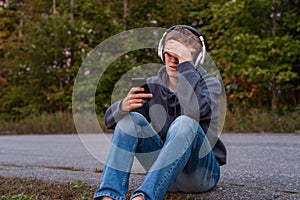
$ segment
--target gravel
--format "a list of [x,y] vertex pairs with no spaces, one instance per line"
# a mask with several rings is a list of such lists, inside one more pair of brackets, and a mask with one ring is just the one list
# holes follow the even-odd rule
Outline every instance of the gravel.
[[[220,135],[228,150],[228,163],[221,168],[222,175],[218,186],[213,190],[207,193],[191,195],[191,199],[274,199],[300,199],[300,135],[294,134],[230,134],[227,133]],[[74,134],[72,135],[6,135],[0,136],[0,176],[6,176],[34,178],[51,182],[68,182],[75,183],[79,180],[92,186],[98,186],[105,158],[105,154],[109,147],[111,135],[105,134],[92,134],[80,135]],[[136,188],[142,181],[144,177],[143,172],[138,164],[135,164],[133,172],[130,179],[130,189]]]

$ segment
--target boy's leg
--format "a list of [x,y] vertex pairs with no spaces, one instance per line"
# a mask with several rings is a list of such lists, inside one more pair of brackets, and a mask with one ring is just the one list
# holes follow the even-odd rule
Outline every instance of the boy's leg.
[[145,179],[143,183],[133,194],[131,198],[140,195],[144,195],[145,199],[158,200],[163,199],[164,196],[171,183],[174,181],[177,176],[184,168],[190,157],[195,141],[198,141],[198,130],[199,124],[194,120],[186,116],[180,116],[173,122],[169,129],[165,143],[158,156],[156,160],[147,174]]
[[190,193],[201,192],[206,192],[214,188],[217,184],[219,180],[220,176],[220,168],[207,138],[201,127],[199,125],[197,133],[197,137],[195,137],[195,142],[193,143],[193,147],[191,153],[190,158],[187,163],[183,170],[176,178],[167,191],[174,192],[186,192]]
[[[133,112],[128,115],[119,121],[115,129],[113,137],[112,142],[102,176],[101,183],[99,188],[94,195],[94,199],[100,199],[104,196],[112,197],[114,199],[118,200],[125,199],[126,194],[128,189],[128,183],[130,172],[132,165],[134,156],[137,149],[141,149],[144,151],[154,151],[160,148],[159,146],[162,146],[162,142],[157,134],[153,129],[148,122],[142,115],[138,113]],[[142,149],[141,146],[146,146]]]

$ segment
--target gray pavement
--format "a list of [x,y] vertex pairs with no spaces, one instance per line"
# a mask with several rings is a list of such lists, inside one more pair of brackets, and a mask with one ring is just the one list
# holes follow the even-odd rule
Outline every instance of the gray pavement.
[[[221,178],[217,187],[212,191],[202,194],[198,194],[192,195],[194,199],[294,199],[300,199],[300,135],[292,134],[222,134],[221,137],[225,144],[228,150],[228,163],[221,168],[222,172]],[[79,136],[75,134],[73,135],[40,135],[0,136],[0,176],[6,176],[27,177],[50,181],[75,183],[80,180],[93,186],[98,186],[101,175],[100,171],[103,169],[104,158],[110,143],[110,139],[111,135],[103,134]],[[140,166],[136,162],[130,181],[130,189],[134,189],[143,179],[142,173]]]

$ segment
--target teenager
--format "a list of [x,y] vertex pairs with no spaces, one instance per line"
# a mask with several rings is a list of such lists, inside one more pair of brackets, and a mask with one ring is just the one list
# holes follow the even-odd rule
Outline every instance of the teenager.
[[132,194],[131,199],[136,200],[162,200],[166,192],[183,192],[192,193],[209,191],[217,185],[220,177],[220,166],[226,163],[226,150],[218,135],[218,99],[222,91],[220,81],[215,77],[207,73],[202,67],[205,54],[205,44],[202,35],[195,29],[189,26],[177,25],[167,30],[160,42],[158,50],[165,65],[158,71],[157,75],[147,79],[149,93],[145,93],[143,87],[133,87],[125,98],[114,103],[106,110],[105,119],[107,128],[114,129],[112,143],[102,176],[100,187],[94,195],[94,199],[112,200],[124,200],[127,193],[129,178],[134,156],[136,156],[147,172],[144,181]]

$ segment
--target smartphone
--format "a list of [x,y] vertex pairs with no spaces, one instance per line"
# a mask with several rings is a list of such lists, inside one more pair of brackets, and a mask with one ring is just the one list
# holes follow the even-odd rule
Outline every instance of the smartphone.
[[142,87],[144,88],[144,92],[142,93],[150,93],[147,83],[146,78],[140,77],[136,77],[138,78],[132,78],[131,81],[132,83],[132,87]]

